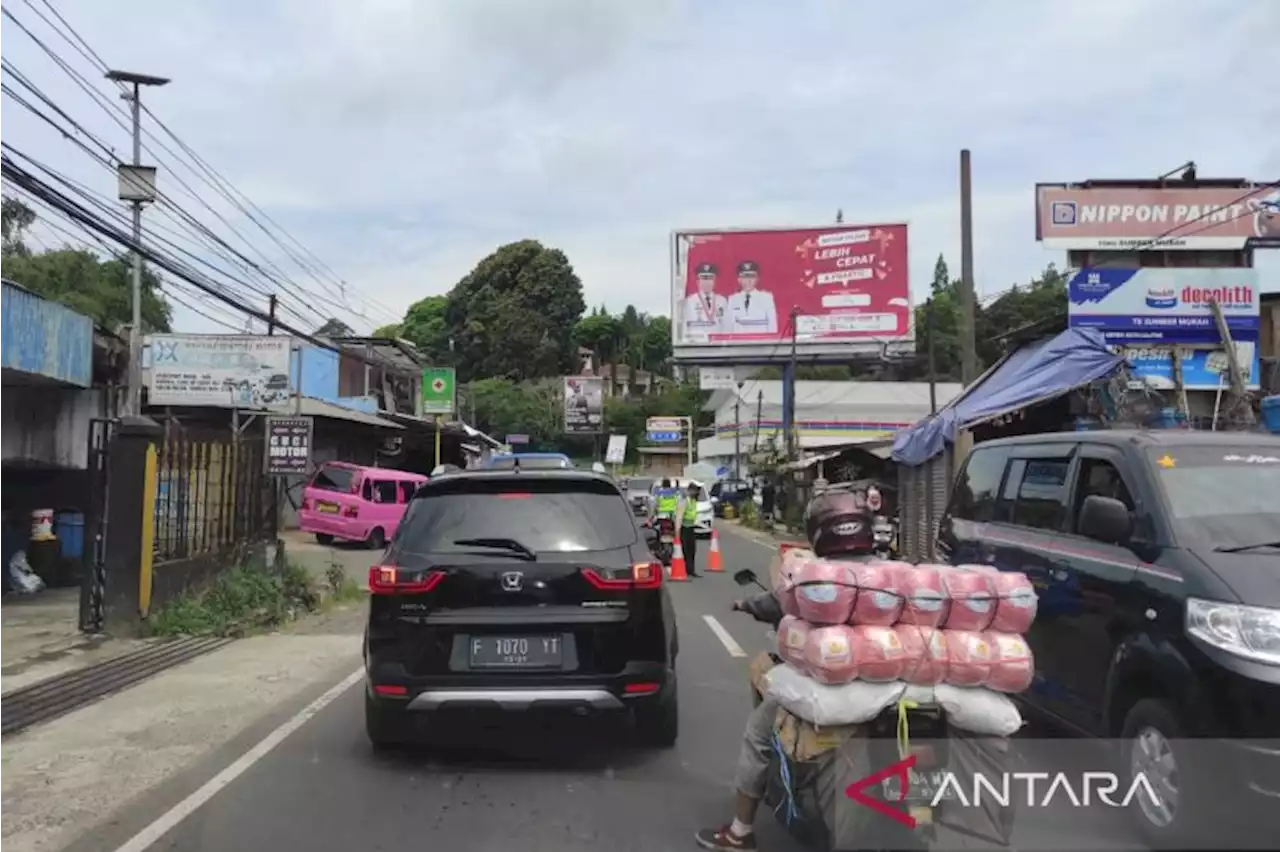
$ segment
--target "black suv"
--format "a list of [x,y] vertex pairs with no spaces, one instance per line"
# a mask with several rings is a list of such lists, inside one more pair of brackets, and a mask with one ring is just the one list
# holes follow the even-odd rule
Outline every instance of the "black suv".
[[661,570],[618,487],[608,476],[581,470],[518,470],[468,470],[430,481],[418,489],[381,563],[370,570],[370,609],[365,641],[367,735],[375,746],[387,746],[411,740],[417,722],[436,711],[561,710],[569,712],[630,711],[643,739],[654,746],[672,747],[678,734],[675,618]]
[[[1036,657],[1036,680],[1025,698],[1030,708],[1086,734],[1119,739],[1127,766],[1146,766],[1177,792],[1157,808],[1140,796],[1139,826],[1155,846],[1163,846],[1208,824],[1209,812],[1225,800],[1280,802],[1280,506],[1280,437],[1255,434],[1174,431],[1105,431],[1030,435],[981,443],[973,449],[958,477],[939,531],[939,543],[950,563],[984,563],[1029,574],[1040,594],[1039,611],[1028,638]],[[1220,740],[1224,748],[1186,745],[1190,739]]]

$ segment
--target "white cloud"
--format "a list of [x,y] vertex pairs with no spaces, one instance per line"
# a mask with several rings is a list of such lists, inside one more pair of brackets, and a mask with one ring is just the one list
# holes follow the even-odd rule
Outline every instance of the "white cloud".
[[[529,0],[364,0],[125,2],[60,1],[59,8],[109,63],[175,78],[171,86],[146,93],[149,105],[185,141],[369,299],[379,322],[424,295],[443,292],[501,242],[532,236],[564,249],[584,280],[589,303],[662,312],[668,308],[668,236],[673,227],[825,222],[841,207],[848,221],[906,219],[912,223],[912,277],[918,293],[926,285],[939,251],[958,269],[958,148],[975,151],[975,271],[980,287],[991,292],[1030,278],[1057,256],[1034,243],[1032,188],[1037,181],[1157,174],[1194,157],[1204,173],[1268,178],[1280,170],[1280,94],[1259,61],[1280,33],[1280,3],[1180,0],[857,4],[827,0],[764,2]],[[6,22],[4,55],[96,132],[123,147],[125,133]],[[6,99],[4,140],[103,190],[113,192],[110,177]],[[274,258],[282,252],[224,201],[213,206]],[[52,35],[50,42],[88,74],[88,64]],[[20,5],[14,13],[33,26],[41,23]],[[175,175],[162,169],[161,184],[174,189]],[[186,199],[192,210],[221,231],[215,220]],[[312,280],[282,260],[299,282]]]

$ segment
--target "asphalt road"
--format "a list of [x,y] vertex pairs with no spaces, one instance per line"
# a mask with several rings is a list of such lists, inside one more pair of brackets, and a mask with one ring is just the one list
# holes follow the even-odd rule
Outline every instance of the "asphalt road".
[[[728,529],[720,535],[727,572],[672,586],[682,644],[679,658],[681,734],[677,749],[647,752],[628,745],[617,728],[576,724],[560,729],[531,728],[514,720],[499,731],[469,732],[466,741],[450,732],[446,742],[391,757],[375,757],[364,736],[361,683],[353,681],[316,714],[294,721],[269,751],[247,742],[238,755],[227,755],[218,791],[197,805],[167,814],[134,812],[122,818],[120,827],[152,826],[144,837],[106,847],[138,852],[146,848],[189,852],[258,849],[334,852],[417,849],[487,852],[494,850],[692,850],[695,830],[728,821],[732,779],[743,724],[751,708],[746,669],[750,657],[767,646],[767,628],[728,608],[741,593],[730,578],[733,570],[749,566],[764,578],[772,548]],[[1137,848],[1115,817],[1090,829],[1077,812],[1025,814],[1017,829],[1027,847],[1050,848],[1101,848]],[[757,828],[762,849],[796,849],[767,811],[762,811]],[[359,641],[358,625],[351,625],[353,643]]]

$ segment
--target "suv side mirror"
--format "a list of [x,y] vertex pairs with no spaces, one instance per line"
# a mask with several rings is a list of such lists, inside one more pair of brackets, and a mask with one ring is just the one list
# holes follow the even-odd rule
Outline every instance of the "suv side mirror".
[[1090,538],[1110,544],[1125,544],[1130,538],[1133,531],[1133,525],[1128,509],[1122,501],[1113,498],[1096,495],[1086,497],[1081,508],[1078,523],[1079,533]]

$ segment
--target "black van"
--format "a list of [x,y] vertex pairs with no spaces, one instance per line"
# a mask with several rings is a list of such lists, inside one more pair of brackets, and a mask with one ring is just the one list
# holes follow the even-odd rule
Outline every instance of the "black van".
[[[1208,822],[1209,801],[1269,801],[1270,813],[1280,808],[1280,437],[1249,433],[1115,430],[1031,435],[983,442],[965,460],[939,528],[939,545],[950,564],[984,563],[1029,574],[1040,594],[1039,613],[1028,638],[1036,658],[1036,682],[1024,697],[1031,711],[1083,733],[1121,741],[1125,766],[1150,768],[1174,795],[1161,797],[1166,807],[1131,808],[1152,845],[1163,846]],[[1223,740],[1223,748],[1189,749],[1185,741],[1191,739]],[[1210,752],[1223,762],[1211,770],[1202,764]]]

